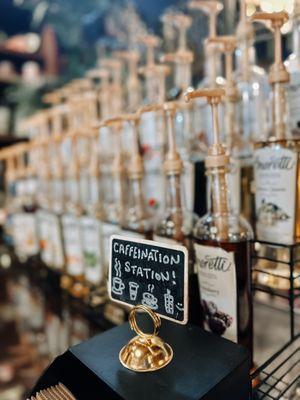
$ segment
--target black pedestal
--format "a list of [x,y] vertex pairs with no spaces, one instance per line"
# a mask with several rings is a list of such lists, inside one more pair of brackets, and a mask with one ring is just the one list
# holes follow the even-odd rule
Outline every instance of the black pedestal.
[[174,357],[170,364],[164,368],[155,372],[145,373],[136,373],[126,369],[119,363],[119,350],[134,336],[128,324],[110,330],[72,348],[54,361],[39,380],[31,395],[37,391],[61,382],[66,385],[78,400],[124,399],[129,400],[218,400],[222,399],[239,400],[246,400],[250,398],[250,381],[249,377],[250,359],[246,349],[228,341],[206,332],[194,326],[180,326],[163,320],[160,337],[173,347]]

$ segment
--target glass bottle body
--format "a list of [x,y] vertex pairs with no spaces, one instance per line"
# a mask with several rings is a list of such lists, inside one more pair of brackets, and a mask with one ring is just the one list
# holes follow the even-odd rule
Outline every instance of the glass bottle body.
[[123,235],[130,236],[152,240],[153,222],[153,218],[146,207],[144,195],[143,184],[142,179],[138,178],[129,178],[129,186],[128,190],[129,194],[126,209],[123,218],[121,222],[121,232],[119,232]]
[[167,178],[166,205],[164,212],[159,216],[154,231],[153,239],[159,242],[170,244],[181,244],[187,248],[189,256],[189,322],[193,323],[199,326],[203,326],[203,318],[201,313],[199,287],[197,277],[194,268],[195,257],[194,259],[193,237],[192,233],[198,217],[193,213],[185,209],[180,175],[169,175]]
[[205,328],[228,339],[247,346],[252,355],[253,345],[252,297],[251,290],[251,261],[250,257],[252,233],[250,225],[241,217],[231,211],[227,180],[227,174],[223,170],[220,175],[217,168],[213,174],[209,174],[210,206],[210,212],[200,219],[194,230],[196,262],[200,288],[201,302],[205,318]]
[[82,210],[80,206],[80,196],[79,179],[71,176],[66,182],[67,200],[64,214],[62,216],[63,237],[66,262],[66,271],[67,277],[73,282],[67,285],[71,293],[79,297],[82,295],[82,291],[84,279],[84,267],[82,245],[82,232],[80,224],[80,217],[82,214]]

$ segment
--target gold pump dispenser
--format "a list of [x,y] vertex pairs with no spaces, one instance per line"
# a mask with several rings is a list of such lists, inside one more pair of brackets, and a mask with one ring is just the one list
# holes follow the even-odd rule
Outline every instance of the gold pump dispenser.
[[[259,12],[252,16],[252,21],[268,21],[273,29],[274,37],[274,63],[270,69],[269,78],[273,93],[272,100],[272,129],[268,140],[256,143],[254,155],[255,197],[256,227],[256,233],[258,240],[265,242],[260,244],[259,256],[266,259],[258,260],[259,270],[257,277],[258,281],[267,286],[285,290],[290,289],[290,283],[285,279],[277,279],[277,276],[289,277],[291,272],[286,263],[290,262],[290,251],[288,247],[276,246],[276,244],[292,245],[300,239],[300,173],[300,164],[299,160],[300,144],[299,140],[291,138],[286,102],[286,89],[290,76],[282,60],[281,28],[288,19],[288,14],[283,10],[282,12],[270,13]],[[269,274],[270,269],[275,270],[274,274]],[[298,274],[299,270],[295,269],[294,274]],[[284,264],[274,260],[283,260]]]
[[273,89],[273,103],[272,112],[273,120],[274,138],[278,140],[287,138],[287,125],[285,120],[286,114],[286,107],[285,88],[284,84],[288,83],[290,78],[287,70],[282,60],[281,28],[288,20],[288,14],[284,11],[280,12],[274,13],[257,12],[252,17],[252,21],[270,21],[274,34],[274,62],[270,69],[269,76],[269,81]]
[[170,68],[164,65],[156,64],[155,61],[155,54],[154,49],[158,46],[160,42],[157,36],[148,34],[141,37],[139,40],[146,48],[146,62],[145,66],[139,68],[139,73],[145,76],[146,82],[146,102],[149,104],[161,103],[165,101],[166,94],[165,79],[170,72]]
[[193,53],[187,49],[187,32],[190,27],[192,22],[191,18],[187,15],[180,13],[175,13],[169,16],[169,23],[177,29],[178,33],[178,47],[176,51],[172,53],[166,53],[161,57],[160,61],[165,63],[168,62],[175,64],[175,73],[174,81],[176,88],[182,91],[191,85],[192,76],[191,65],[194,59]]
[[126,92],[126,107],[129,112],[135,112],[141,104],[142,100],[141,86],[138,75],[138,64],[140,57],[138,52],[133,50],[128,50],[126,51],[119,51],[114,53],[115,56],[121,60],[125,61],[127,64]]
[[[217,33],[217,17],[219,13],[223,10],[223,5],[220,1],[210,0],[191,0],[188,4],[189,9],[202,11],[208,18],[209,24],[209,30],[208,39],[216,38]],[[205,39],[204,45],[205,55],[206,60],[205,63],[205,74],[209,84],[204,86],[214,87],[218,86],[221,81],[218,76],[220,67],[220,62],[218,54],[218,48],[212,43]]]
[[225,54],[225,74],[226,82],[224,87],[225,91],[225,99],[226,103],[225,112],[225,134],[226,144],[228,148],[231,152],[239,140],[238,134],[237,117],[237,112],[236,105],[239,99],[239,92],[233,76],[233,55],[235,50],[237,46],[237,41],[235,36],[218,36],[208,40],[212,43],[219,44],[221,52]]

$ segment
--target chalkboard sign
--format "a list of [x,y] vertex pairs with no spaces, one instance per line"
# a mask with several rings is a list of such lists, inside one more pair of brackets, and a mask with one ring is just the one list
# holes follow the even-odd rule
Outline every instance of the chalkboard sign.
[[187,250],[184,246],[164,244],[158,242],[147,240],[123,237],[114,234],[111,238],[111,252],[109,274],[109,293],[112,300],[128,305],[132,306],[140,304],[146,305],[162,317],[183,324],[187,323],[188,303],[188,266],[187,262],[188,258]]

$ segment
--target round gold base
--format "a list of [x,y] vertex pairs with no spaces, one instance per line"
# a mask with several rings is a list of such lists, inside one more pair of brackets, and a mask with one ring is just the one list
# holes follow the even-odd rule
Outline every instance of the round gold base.
[[170,363],[173,357],[173,351],[171,347],[160,338],[157,335],[150,338],[144,338],[140,336],[136,336],[126,345],[122,348],[119,354],[119,359],[123,366],[135,372],[148,372],[155,371],[164,367]]

